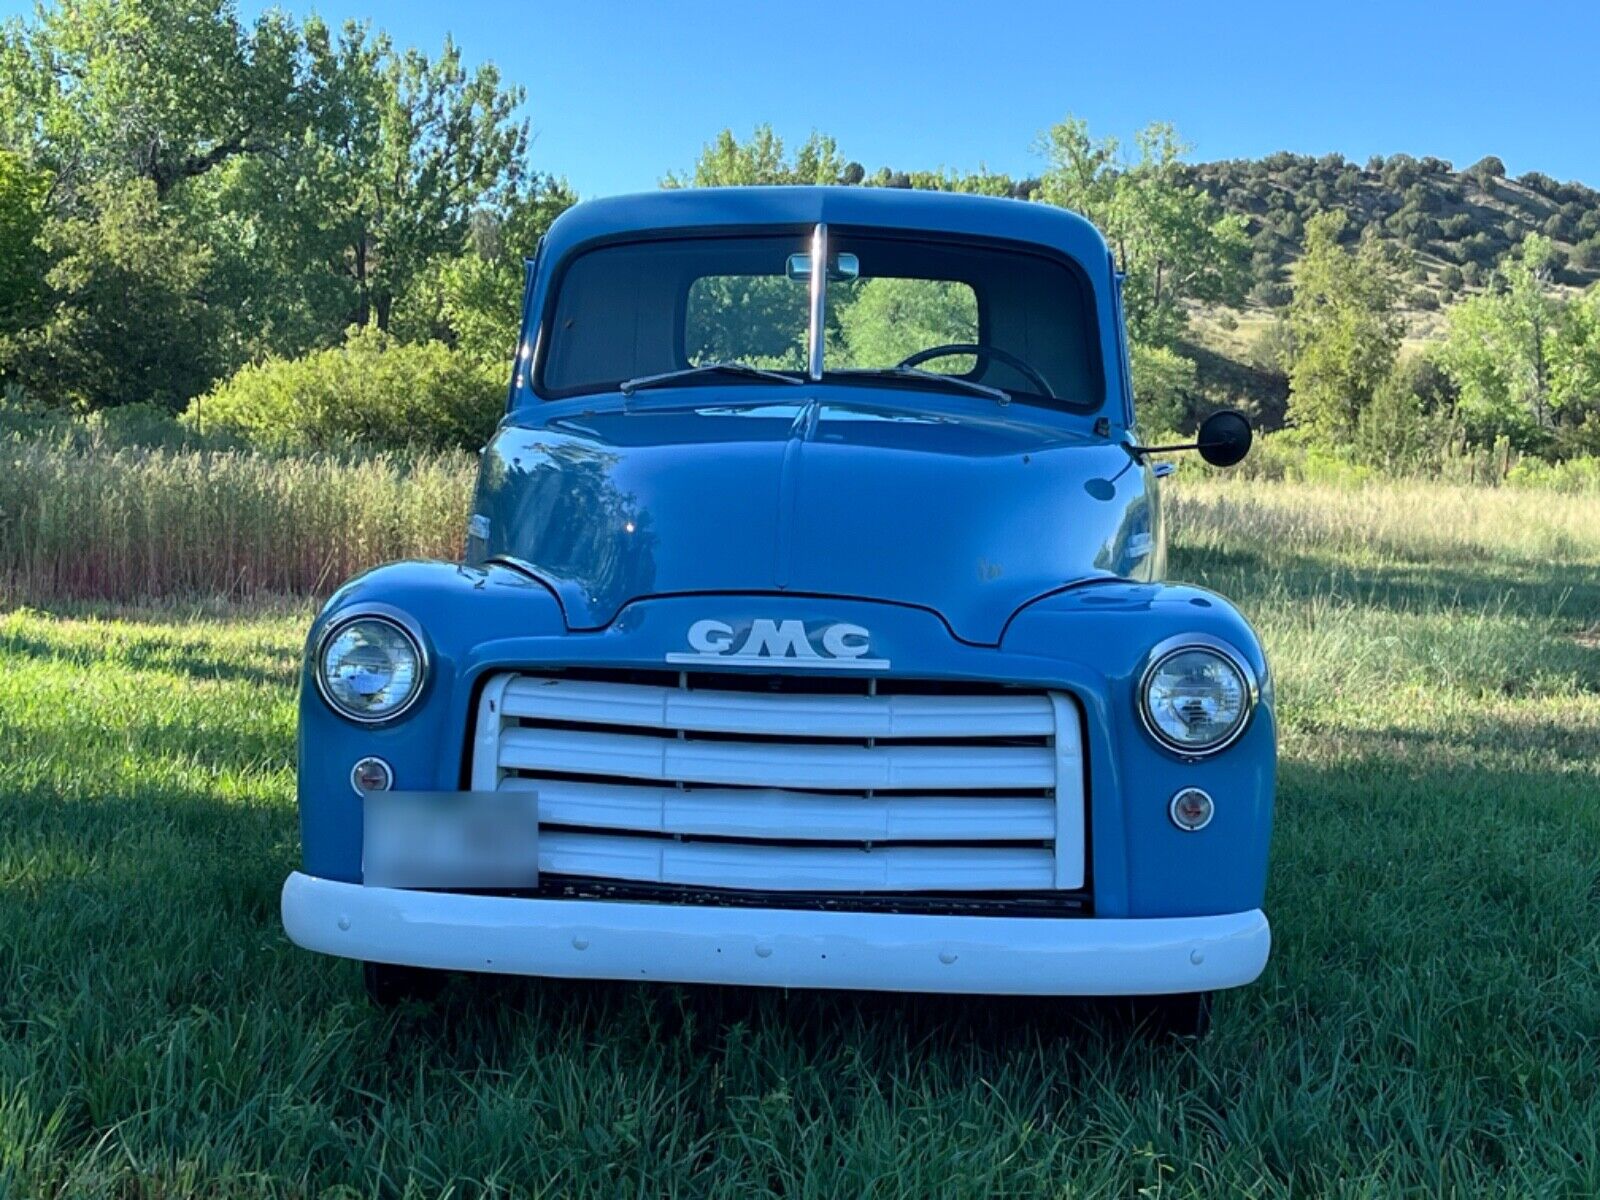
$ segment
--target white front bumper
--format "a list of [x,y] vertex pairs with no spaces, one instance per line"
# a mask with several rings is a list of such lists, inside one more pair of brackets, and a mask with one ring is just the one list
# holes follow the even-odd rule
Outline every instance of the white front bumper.
[[295,873],[289,875],[282,892],[282,918],[290,939],[302,947],[344,957],[441,969],[578,978],[922,992],[1058,995],[1129,995],[1203,991],[1247,984],[1262,972],[1270,947],[1270,926],[1261,910],[1206,917],[1127,919],[910,915],[720,907],[602,901],[527,899],[376,888]]

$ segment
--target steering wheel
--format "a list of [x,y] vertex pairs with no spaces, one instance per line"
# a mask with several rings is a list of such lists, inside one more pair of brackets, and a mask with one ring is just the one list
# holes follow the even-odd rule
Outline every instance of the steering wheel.
[[1017,355],[997,347],[970,343],[949,343],[935,346],[921,350],[903,359],[897,364],[897,368],[905,369],[914,368],[930,360],[953,355],[967,355],[981,359],[993,359],[1010,366],[1037,387],[1039,393],[1053,399],[1059,398],[1042,375]]

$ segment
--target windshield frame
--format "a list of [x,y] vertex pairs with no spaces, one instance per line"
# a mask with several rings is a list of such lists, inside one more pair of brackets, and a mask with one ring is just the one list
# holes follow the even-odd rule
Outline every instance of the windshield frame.
[[[574,245],[553,265],[543,289],[527,381],[528,389],[541,403],[619,392],[622,380],[588,383],[574,388],[550,389],[544,380],[556,314],[567,272],[581,258],[592,251],[629,245],[760,237],[793,237],[808,243],[813,263],[827,262],[829,234],[843,238],[862,237],[939,243],[1044,259],[1068,272],[1083,300],[1088,376],[1087,398],[1080,402],[1069,396],[1051,397],[1028,391],[1005,389],[1016,402],[1080,416],[1101,411],[1110,400],[1101,326],[1104,319],[1095,289],[1085,266],[1069,253],[1042,243],[929,228],[867,225],[829,226],[825,221],[800,225],[781,223],[729,226],[679,226],[631,231],[590,239]],[[780,370],[800,382],[905,391],[924,386],[919,380],[852,369],[828,370],[825,358],[825,319],[827,300],[827,271],[813,273],[805,368]],[[743,379],[729,374],[710,382],[684,382],[685,389],[701,386],[776,386],[757,378]],[[980,331],[984,325],[984,298],[979,296]]]

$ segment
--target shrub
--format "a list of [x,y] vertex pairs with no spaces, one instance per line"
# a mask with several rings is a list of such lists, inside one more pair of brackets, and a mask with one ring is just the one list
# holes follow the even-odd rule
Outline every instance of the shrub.
[[182,421],[204,437],[233,436],[256,448],[277,451],[327,450],[353,446],[380,448],[477,448],[489,436],[504,405],[505,385],[499,371],[435,341],[403,344],[372,328],[352,328],[343,346],[294,359],[273,359],[243,369],[191,403]]
[[1524,457],[1511,468],[1504,479],[1509,485],[1572,493],[1600,493],[1600,457],[1587,457],[1573,458],[1554,463],[1531,457]]
[[1485,266],[1492,265],[1498,253],[1499,243],[1485,231],[1480,231],[1464,239],[1459,245],[1460,252],[1463,256],[1463,268],[1470,262]]
[[18,384],[8,384],[0,396],[0,444],[35,444],[78,452],[126,449],[168,449],[199,448],[202,440],[192,431],[184,427],[166,407],[145,402],[135,402],[97,411],[85,412],[42,404]]
[[1425,414],[1422,401],[1410,386],[1409,371],[1398,368],[1376,391],[1371,402],[1361,413],[1357,423],[1352,448],[1356,461],[1389,474],[1405,474],[1421,471],[1438,457],[1438,447],[1447,441],[1442,419]]
[[1137,417],[1140,428],[1146,434],[1186,429],[1190,423],[1189,397],[1196,390],[1197,368],[1194,362],[1167,348],[1135,345],[1130,349]]
[[1542,230],[1546,236],[1561,240],[1569,240],[1575,236],[1576,232],[1575,223],[1561,213],[1554,213],[1542,224]]
[[1481,181],[1486,181],[1493,178],[1503,178],[1507,172],[1503,162],[1499,157],[1491,155],[1483,158],[1468,168],[1466,173]]
[[1250,295],[1253,300],[1265,307],[1272,308],[1282,308],[1292,300],[1292,287],[1286,283],[1262,281],[1258,283],[1252,289]]

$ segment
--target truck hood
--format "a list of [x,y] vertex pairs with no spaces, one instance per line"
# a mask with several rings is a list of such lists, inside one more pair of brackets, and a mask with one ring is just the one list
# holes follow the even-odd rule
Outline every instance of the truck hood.
[[786,403],[730,397],[726,388],[714,403],[611,407],[503,428],[486,450],[475,512],[487,556],[512,562],[538,575],[557,592],[570,629],[603,629],[632,599],[686,593],[778,593],[871,599],[913,605],[938,613],[959,639],[996,645],[1011,614],[1041,594],[1093,577],[1149,578],[1160,567],[1147,475],[1122,447],[1062,426],[1059,416],[1010,407],[983,414],[904,407],[905,395],[886,392],[884,403],[806,395]]

